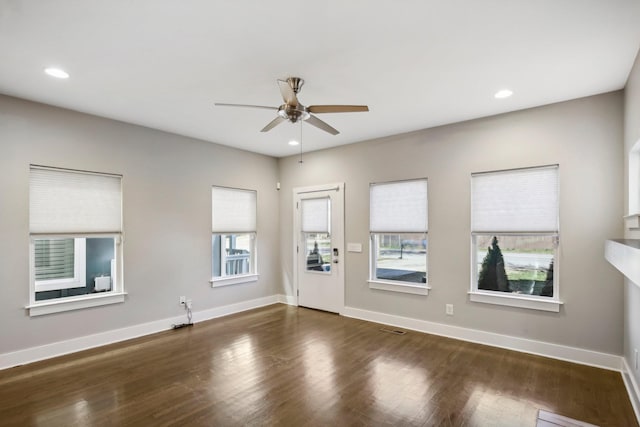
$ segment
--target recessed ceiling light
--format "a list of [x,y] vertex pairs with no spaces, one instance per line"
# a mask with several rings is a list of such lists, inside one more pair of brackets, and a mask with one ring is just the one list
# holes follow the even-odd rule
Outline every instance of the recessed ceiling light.
[[295,146],[299,145],[299,142],[295,140],[291,140],[287,143],[291,146]]
[[49,75],[60,79],[65,79],[69,78],[69,74],[63,70],[58,68],[49,67],[44,69],[44,72]]
[[498,99],[502,99],[510,97],[513,93],[511,90],[507,89],[503,89],[495,93],[494,97]]

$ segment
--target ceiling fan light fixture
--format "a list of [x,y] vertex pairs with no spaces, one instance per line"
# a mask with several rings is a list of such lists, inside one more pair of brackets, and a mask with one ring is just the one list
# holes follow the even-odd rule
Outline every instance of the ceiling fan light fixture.
[[502,89],[495,93],[494,97],[497,99],[504,99],[509,97],[513,95],[513,93],[511,90],[507,89]]
[[44,72],[48,75],[57,78],[61,79],[65,79],[69,78],[69,74],[65,71],[61,69],[53,67],[49,67],[44,69]]
[[299,104],[295,106],[285,104],[278,108],[278,115],[284,119],[288,120],[292,123],[295,123],[299,121],[303,121],[307,120],[310,116],[309,112],[307,111],[305,107]]

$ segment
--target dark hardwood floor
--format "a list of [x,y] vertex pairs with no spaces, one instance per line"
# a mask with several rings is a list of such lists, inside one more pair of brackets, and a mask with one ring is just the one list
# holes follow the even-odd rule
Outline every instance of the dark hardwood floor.
[[380,325],[322,312],[279,304],[195,325],[0,372],[0,426],[271,426],[535,426],[538,408],[601,426],[638,426],[619,373],[410,331],[402,336],[380,331]]

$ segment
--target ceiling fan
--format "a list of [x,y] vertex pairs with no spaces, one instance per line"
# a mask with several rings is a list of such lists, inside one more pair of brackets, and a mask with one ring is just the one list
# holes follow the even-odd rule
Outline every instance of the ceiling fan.
[[298,77],[290,77],[285,80],[277,79],[284,103],[278,107],[240,104],[215,103],[216,106],[244,107],[251,108],[259,108],[277,110],[278,116],[264,127],[260,132],[266,132],[272,129],[279,124],[287,120],[293,123],[300,121],[305,121],[310,124],[333,135],[337,135],[340,132],[312,114],[331,113],[356,112],[365,112],[369,111],[368,106],[364,105],[319,105],[305,106],[298,101],[297,96],[305,81]]

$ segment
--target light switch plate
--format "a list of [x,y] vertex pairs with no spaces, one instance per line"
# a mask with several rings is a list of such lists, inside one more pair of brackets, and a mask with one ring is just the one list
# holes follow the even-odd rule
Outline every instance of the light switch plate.
[[347,250],[348,252],[352,252],[361,253],[362,251],[362,244],[360,243],[348,243],[347,246]]

